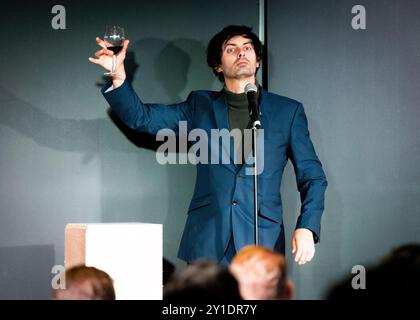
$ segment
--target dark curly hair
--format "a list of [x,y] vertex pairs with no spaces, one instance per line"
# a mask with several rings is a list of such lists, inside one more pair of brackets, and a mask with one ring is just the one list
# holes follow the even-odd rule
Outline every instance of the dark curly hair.
[[[227,41],[236,36],[242,36],[246,38],[251,40],[257,59],[259,62],[262,60],[263,50],[263,46],[261,42],[257,36],[252,32],[252,28],[247,26],[230,25],[226,27],[221,31],[214,36],[210,41],[207,48],[207,62],[208,66],[212,69],[213,73],[218,77],[221,82],[224,82],[224,77],[222,72],[218,72],[214,69],[221,65],[221,59],[223,51],[223,44]],[[259,68],[258,66],[257,72]]]

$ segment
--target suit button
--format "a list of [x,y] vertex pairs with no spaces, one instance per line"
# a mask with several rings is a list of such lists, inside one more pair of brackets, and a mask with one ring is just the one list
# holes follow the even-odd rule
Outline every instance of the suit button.
[[235,199],[232,203],[235,207],[238,203]]

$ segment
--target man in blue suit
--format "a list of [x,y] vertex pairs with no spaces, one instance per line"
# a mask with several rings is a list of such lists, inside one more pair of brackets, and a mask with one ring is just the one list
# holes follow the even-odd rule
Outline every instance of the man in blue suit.
[[[243,132],[250,127],[247,97],[243,90],[248,83],[256,84],[256,73],[260,67],[262,55],[262,43],[248,26],[228,26],[212,38],[207,48],[207,63],[225,86],[220,92],[204,91],[192,91],[186,101],[172,105],[144,104],[126,81],[124,61],[129,42],[125,40],[122,51],[116,55],[106,48],[106,43],[97,37],[97,43],[103,48],[95,53],[96,57],[88,59],[112,72],[112,82],[105,87],[102,92],[113,110],[126,125],[134,129],[154,134],[165,128],[178,132],[180,122],[186,121],[187,130],[202,129],[210,136],[210,131],[216,129],[239,130]],[[288,159],[292,161],[301,198],[301,210],[292,239],[292,253],[296,253],[295,261],[302,265],[314,257],[315,243],[319,241],[321,217],[324,209],[324,196],[327,185],[326,178],[309,136],[307,121],[302,104],[294,100],[271,93],[259,87],[258,92],[260,111],[261,128],[264,132],[263,138],[264,150],[262,155],[263,169],[259,176],[259,244],[285,254],[285,243],[280,188],[283,171]],[[180,246],[178,256],[188,262],[201,258],[213,259],[227,265],[239,249],[254,242],[253,189],[253,176],[247,173],[248,163],[222,161],[222,163],[198,163],[196,184]],[[227,148],[239,156],[232,159],[247,159],[249,148],[244,144]]]

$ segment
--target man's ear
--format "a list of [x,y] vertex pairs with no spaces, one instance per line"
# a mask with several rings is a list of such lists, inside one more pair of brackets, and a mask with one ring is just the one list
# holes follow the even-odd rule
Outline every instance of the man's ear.
[[220,65],[214,68],[217,73],[223,72],[223,70],[221,66]]

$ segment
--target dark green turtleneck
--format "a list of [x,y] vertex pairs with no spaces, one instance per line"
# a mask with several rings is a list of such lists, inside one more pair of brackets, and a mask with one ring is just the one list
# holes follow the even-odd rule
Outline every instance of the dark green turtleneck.
[[238,128],[243,132],[244,129],[247,128],[249,120],[248,103],[247,97],[245,93],[236,94],[225,89],[228,107],[228,111],[230,130]]
[[[248,101],[246,93],[237,94],[229,91],[225,88],[226,95],[228,107],[228,116],[229,120],[230,130],[236,129],[240,129],[242,133],[242,141],[244,136],[244,129],[250,128],[250,121],[248,107]],[[244,163],[244,153],[243,149],[242,144],[234,145],[234,151],[237,159],[242,158],[242,163]],[[250,149],[247,147],[245,147],[245,154],[247,154]]]

